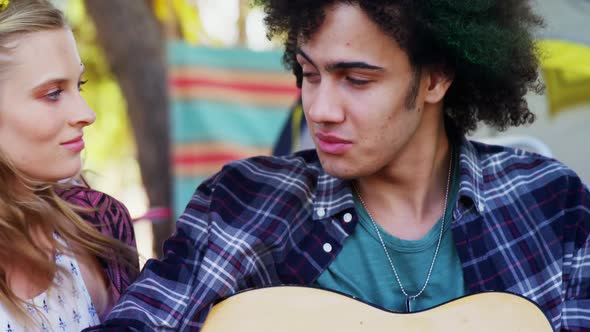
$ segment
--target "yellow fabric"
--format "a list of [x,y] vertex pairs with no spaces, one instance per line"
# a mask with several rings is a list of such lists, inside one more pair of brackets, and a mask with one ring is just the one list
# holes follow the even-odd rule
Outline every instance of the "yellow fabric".
[[200,18],[197,6],[189,4],[186,0],[174,0],[173,3],[174,9],[179,20],[181,29],[184,37],[185,41],[190,44],[195,44],[199,42],[198,31],[202,31],[204,30],[201,25],[202,24]]
[[541,64],[545,81],[550,114],[554,115],[567,109],[572,106],[583,104],[590,104],[590,46],[583,45],[560,40],[542,40],[537,43],[541,59]]
[[173,21],[178,21],[178,26],[180,27],[184,41],[190,44],[197,44],[199,41],[199,32],[204,31],[200,18],[197,6],[188,2],[187,0],[155,0],[153,3],[153,9],[156,17],[161,21],[169,23]]
[[153,3],[153,8],[155,15],[159,20],[164,21],[168,21],[172,19],[172,13],[168,4],[168,0],[154,0]]
[[7,8],[10,2],[10,0],[0,0],[0,11],[2,11]]
[[296,107],[292,115],[291,124],[291,148],[294,152],[298,147],[299,142],[301,134],[302,121],[304,121],[304,115],[302,107],[300,102]]

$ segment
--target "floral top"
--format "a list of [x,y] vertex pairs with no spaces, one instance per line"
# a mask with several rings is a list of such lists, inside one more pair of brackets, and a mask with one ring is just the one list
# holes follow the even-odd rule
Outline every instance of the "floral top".
[[[93,306],[87,289],[79,272],[80,270],[76,260],[68,256],[58,254],[55,259],[58,265],[65,266],[66,270],[72,272],[66,276],[57,275],[55,280],[58,285],[64,282],[72,287],[62,287],[58,289],[50,289],[31,300],[31,305],[27,307],[32,314],[36,307],[48,317],[57,319],[56,323],[51,323],[51,328],[46,331],[79,331],[83,328],[97,324],[111,309],[99,316]],[[135,248],[135,240],[132,222],[126,207],[120,202],[105,194],[86,187],[76,186],[65,189],[55,189],[60,197],[71,204],[84,208],[79,213],[82,218],[103,234],[116,239],[130,246]],[[104,260],[99,258],[99,262],[111,284],[109,290],[113,305],[125,290],[137,276],[136,272],[121,264]],[[32,331],[43,330],[43,328],[27,329],[21,328],[6,317],[6,311],[0,304],[0,332]],[[68,280],[70,274],[73,279]],[[57,312],[58,308],[64,309]]]
[[[54,279],[56,287],[52,287],[27,302],[26,306],[31,318],[35,319],[24,324],[13,319],[12,315],[5,310],[4,306],[0,305],[0,331],[4,332],[39,331],[45,332],[54,331],[79,331],[87,327],[96,325],[100,322],[85,283],[80,272],[79,266],[75,258],[64,254],[58,253],[55,258],[56,264],[68,273],[58,273]],[[56,239],[60,240],[56,234]]]

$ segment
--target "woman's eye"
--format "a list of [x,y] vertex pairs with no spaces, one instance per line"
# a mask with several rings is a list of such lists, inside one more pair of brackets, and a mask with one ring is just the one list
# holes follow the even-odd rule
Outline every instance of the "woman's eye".
[[50,100],[52,101],[56,101],[60,98],[59,97],[63,91],[63,89],[57,89],[59,90],[55,90],[47,94],[46,95],[45,97]]
[[78,82],[78,89],[79,91],[83,91],[83,90],[82,86],[88,82],[88,80],[82,80]]

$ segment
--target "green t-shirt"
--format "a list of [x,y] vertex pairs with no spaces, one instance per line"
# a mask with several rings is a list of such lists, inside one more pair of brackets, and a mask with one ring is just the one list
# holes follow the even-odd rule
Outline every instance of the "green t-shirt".
[[[355,198],[355,207],[360,219],[355,231],[345,242],[341,252],[316,281],[315,286],[338,291],[393,311],[406,311],[405,298],[395,278],[373,224],[357,196]],[[423,310],[462,296],[468,293],[464,283],[461,265],[454,243],[451,229],[452,209],[457,198],[459,173],[457,166],[454,172],[441,244],[437,258],[428,284],[424,292],[416,299],[411,302],[411,311]],[[417,294],[425,282],[434,253],[440,232],[442,217],[438,222],[421,240],[403,240],[393,236],[379,226],[379,230],[402,283],[409,296]]]

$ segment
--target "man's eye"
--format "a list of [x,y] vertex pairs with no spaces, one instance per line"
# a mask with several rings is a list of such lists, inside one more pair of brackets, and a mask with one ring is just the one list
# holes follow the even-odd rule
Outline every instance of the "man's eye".
[[308,73],[303,73],[302,75],[306,80],[307,81],[311,83],[315,83],[319,81],[319,74],[315,73],[311,73],[307,72]]
[[373,82],[370,80],[363,80],[355,79],[350,77],[346,77],[346,80],[350,82],[350,83],[354,85],[361,86],[368,85],[366,84]]

